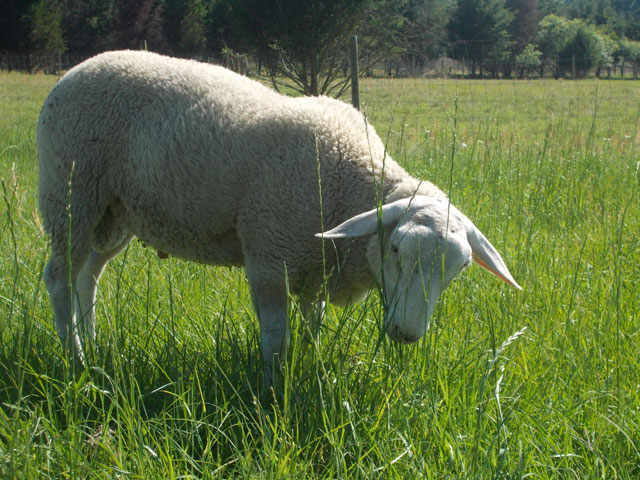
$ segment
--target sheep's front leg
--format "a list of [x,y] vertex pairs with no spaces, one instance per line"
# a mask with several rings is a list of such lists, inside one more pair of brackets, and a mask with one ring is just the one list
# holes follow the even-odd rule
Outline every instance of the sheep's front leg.
[[259,319],[262,349],[265,372],[265,386],[269,387],[274,384],[274,380],[282,374],[282,369],[286,360],[290,336],[287,311],[287,300],[286,293],[272,290],[253,287],[252,292],[253,301]]

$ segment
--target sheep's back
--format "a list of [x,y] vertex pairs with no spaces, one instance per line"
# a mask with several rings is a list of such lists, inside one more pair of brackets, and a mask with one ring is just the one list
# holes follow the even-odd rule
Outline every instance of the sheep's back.
[[[72,164],[75,195],[84,188],[94,208],[104,209],[115,199],[130,231],[155,246],[188,258],[215,263],[215,256],[207,255],[205,243],[214,237],[239,238],[248,253],[279,270],[284,263],[303,277],[322,273],[323,258],[314,234],[369,209],[395,191],[410,195],[419,184],[387,155],[380,139],[359,113],[347,104],[328,98],[288,98],[224,68],[142,52],[110,52],[96,56],[71,70],[53,89],[43,107],[38,126],[40,169],[40,206],[46,230],[54,217],[63,215]],[[363,258],[354,259],[354,270],[366,268]]]
[[[103,207],[114,198],[139,213],[141,221],[152,222],[155,210],[165,223],[195,230],[204,218],[215,218],[216,225],[208,230],[227,233],[235,217],[235,209],[252,169],[243,161],[246,157],[241,154],[247,140],[239,132],[254,120],[256,111],[265,110],[260,98],[272,97],[264,103],[274,105],[280,97],[265,87],[218,67],[141,52],[110,52],[93,58],[73,69],[55,86],[43,106],[38,125],[40,204],[45,223],[59,212],[65,197],[72,167],[74,183],[80,188],[92,188],[98,196],[93,202]],[[200,217],[184,226],[189,215]],[[132,225],[134,231],[145,226]]]

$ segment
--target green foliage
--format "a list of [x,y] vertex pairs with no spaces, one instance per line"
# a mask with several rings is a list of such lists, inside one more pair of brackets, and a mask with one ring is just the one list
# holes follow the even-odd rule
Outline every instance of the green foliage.
[[619,44],[618,49],[613,56],[617,57],[622,65],[626,64],[631,64],[633,75],[637,79],[640,72],[640,42],[623,39]]
[[597,64],[598,71],[605,69],[609,70],[614,65],[614,57],[617,47],[617,42],[607,35],[600,32],[595,32],[597,43],[598,41],[598,50],[601,52]]
[[166,47],[162,30],[162,5],[153,0],[114,0],[114,15],[108,42],[109,48],[114,49],[128,48],[133,49],[139,49],[145,45],[152,50],[161,51]]
[[343,58],[338,60],[335,54],[339,42],[347,44],[349,35],[353,32],[356,19],[364,7],[365,2],[360,0],[345,2],[337,1],[327,2],[320,8],[313,2],[284,1],[275,9],[272,2],[265,0],[229,0],[231,10],[235,12],[234,19],[234,32],[253,53],[266,60],[272,78],[283,76],[293,81],[301,92],[310,95],[317,95],[325,90],[322,86],[323,80],[320,75],[324,72],[330,72],[324,83],[328,88],[332,83],[335,73],[342,65]]
[[628,62],[635,63],[640,63],[640,42],[623,39],[619,44],[618,55],[623,59]]
[[618,16],[616,32],[621,36],[638,41],[640,40],[640,0],[611,0]]
[[203,51],[206,45],[205,30],[205,20],[206,10],[203,4],[198,0],[192,0],[191,4],[187,6],[186,12],[180,22],[180,41],[178,45],[183,52],[194,53],[198,53]]
[[180,54],[195,54],[205,51],[207,42],[206,35],[206,26],[207,8],[205,4],[202,0],[165,0],[163,8],[163,21],[165,36],[172,52]]
[[564,15],[564,8],[567,3],[563,0],[539,0],[540,9],[543,16],[550,15],[550,14],[557,15]]
[[31,24],[31,34],[30,38],[32,51],[38,54],[56,54],[64,51],[66,46],[62,28],[62,3],[58,0],[39,0],[32,7],[30,12]]
[[404,13],[408,0],[377,0],[370,3],[370,8],[363,11],[362,17],[358,20],[358,24],[355,31],[359,39],[359,62],[363,70],[367,70],[371,66],[383,60],[390,58],[397,58],[406,52],[408,43],[403,34],[403,30],[406,20]]
[[601,57],[601,45],[594,30],[586,26],[579,20],[575,20],[575,33],[571,39],[566,43],[559,53],[559,68],[561,74],[571,74],[572,76],[581,78],[585,77],[590,70],[597,65]]
[[611,0],[575,0],[567,5],[567,13],[570,19],[582,19],[582,20],[595,25],[602,25],[611,24],[615,15],[615,11],[612,4]]
[[0,0],[0,51],[7,52],[17,52],[21,53],[29,50],[29,42],[31,27],[31,11],[35,0]]
[[515,44],[514,46],[515,52],[520,53],[527,44],[533,43],[541,16],[541,14],[538,0],[510,0],[507,3],[514,16],[513,20],[510,27],[511,36]]
[[398,14],[403,2],[380,0],[373,2],[366,0],[336,0],[320,2],[301,2],[297,0],[281,0],[276,9],[270,0],[228,0],[233,16],[235,40],[242,42],[231,46],[236,50],[247,49],[264,61],[276,87],[278,78],[287,78],[296,90],[307,95],[327,94],[336,91],[340,93],[347,85],[343,78],[337,79],[346,67],[348,60],[347,54],[350,36],[356,33],[363,34],[361,39],[363,58],[372,58],[379,52],[388,50],[393,47],[394,34],[401,27],[402,17]]
[[559,65],[561,52],[570,41],[574,34],[573,25],[565,18],[552,14],[543,18],[540,23],[538,33],[536,37],[536,43],[542,54],[543,61],[553,69],[554,75],[557,79],[561,73]]
[[404,41],[406,48],[404,53],[412,62],[422,64],[431,58],[438,58],[444,54],[448,35],[447,26],[449,19],[451,2],[447,0],[408,0],[403,12],[404,21],[400,35]]
[[[343,80],[347,63],[348,37],[355,32],[359,37],[362,71],[385,60],[385,70],[417,74],[433,59],[448,56],[467,62],[473,75],[509,77],[516,58],[528,44],[535,44],[542,53],[541,73],[551,71],[557,77],[568,72],[566,65],[560,63],[560,51],[575,41],[582,42],[585,55],[593,46],[587,35],[574,39],[578,23],[597,28],[597,40],[601,54],[595,65],[598,73],[615,65],[617,47],[609,45],[622,39],[640,41],[640,0],[369,0],[329,1],[203,0],[0,0],[0,51],[11,53],[49,53],[67,50],[72,54],[87,55],[108,49],[141,48],[145,43],[152,51],[180,55],[220,54],[224,50],[255,58],[257,65],[269,68],[275,83],[289,77],[288,87],[308,94],[329,93],[339,95],[347,85]],[[591,62],[591,55],[583,56],[585,65]]]
[[505,7],[505,0],[459,0],[457,7],[453,12],[449,26],[451,37],[454,42],[460,42],[457,55],[461,58],[468,58],[472,66],[472,76],[477,65],[480,69],[481,76],[484,69],[488,70],[493,76],[497,75],[503,64],[509,56],[511,45],[508,30],[514,15]]
[[523,77],[527,74],[531,74],[539,68],[542,63],[541,57],[542,53],[532,44],[527,44],[522,52],[516,56],[516,62],[520,69],[520,76]]

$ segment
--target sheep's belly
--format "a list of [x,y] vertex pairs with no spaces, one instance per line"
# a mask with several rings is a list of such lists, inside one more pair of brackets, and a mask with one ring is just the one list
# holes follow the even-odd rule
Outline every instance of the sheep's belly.
[[[239,266],[244,265],[244,257],[240,241],[232,222],[228,219],[219,218],[209,224],[190,221],[178,216],[172,216],[169,209],[150,205],[125,206],[120,202],[114,202],[104,213],[94,229],[93,236],[93,248],[97,251],[111,251],[132,235],[137,236],[144,244],[157,250],[161,255],[166,254],[176,257],[207,264],[218,265]],[[202,218],[195,214],[196,219]]]
[[210,237],[204,241],[195,241],[184,236],[184,232],[176,232],[172,235],[161,238],[148,238],[143,235],[137,235],[145,244],[157,250],[160,257],[162,258],[168,255],[205,264],[227,266],[244,266],[244,259],[240,241],[234,229],[223,234]]

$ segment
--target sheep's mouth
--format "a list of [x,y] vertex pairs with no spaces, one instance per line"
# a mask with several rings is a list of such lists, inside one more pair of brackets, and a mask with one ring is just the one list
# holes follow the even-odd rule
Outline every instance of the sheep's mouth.
[[397,325],[393,324],[389,326],[386,332],[389,337],[394,341],[401,344],[409,344],[417,342],[420,338],[420,336],[414,336],[408,335],[401,330]]

